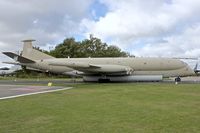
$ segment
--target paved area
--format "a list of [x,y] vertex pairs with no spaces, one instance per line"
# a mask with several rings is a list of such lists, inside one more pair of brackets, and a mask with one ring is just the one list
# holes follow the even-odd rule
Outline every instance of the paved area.
[[[66,79],[68,80],[64,79],[34,79],[30,80],[32,79],[27,80],[21,79],[14,79],[10,80],[0,80],[0,86],[1,84],[14,85],[43,85],[45,86],[50,82],[54,84],[61,85],[61,86],[64,85],[82,84],[85,83],[81,80],[83,79]],[[181,77],[181,83],[196,83],[200,84],[200,76],[194,76],[190,77]],[[174,83],[174,79],[176,78],[171,78],[167,79],[164,80],[164,81],[158,83]],[[90,83],[89,81],[88,83]]]
[[200,84],[200,76],[196,77],[184,77],[183,76],[182,81],[188,82],[186,81],[199,82]]
[[[200,84],[200,76],[193,76],[191,77],[181,77],[181,83],[187,83],[196,84]],[[168,81],[173,82],[174,82],[175,78],[170,78],[170,80],[168,80]],[[167,81],[166,81],[166,82],[167,82]]]
[[44,93],[53,92],[62,90],[71,89],[71,87],[63,88],[65,87],[56,87],[40,86],[35,86],[19,85],[9,85],[3,84],[5,85],[0,84],[0,100],[5,99],[18,97],[30,95]]
[[76,80],[70,79],[71,80],[59,79],[60,80],[54,79],[47,79],[49,80],[39,79],[28,80],[20,79],[13,79],[11,80],[0,80],[0,86],[1,84],[16,85],[46,85],[50,82],[54,84],[68,85],[73,84],[78,84],[83,83],[83,81],[79,79],[78,80],[74,79]]

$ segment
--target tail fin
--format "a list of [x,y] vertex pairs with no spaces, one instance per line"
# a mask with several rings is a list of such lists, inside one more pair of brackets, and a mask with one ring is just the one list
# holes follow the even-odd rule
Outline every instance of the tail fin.
[[22,56],[32,60],[39,60],[46,59],[50,59],[55,58],[42,52],[33,48],[32,46],[32,42],[36,40],[31,40],[31,39],[29,40],[25,40],[21,41],[24,42],[23,50],[22,52]]

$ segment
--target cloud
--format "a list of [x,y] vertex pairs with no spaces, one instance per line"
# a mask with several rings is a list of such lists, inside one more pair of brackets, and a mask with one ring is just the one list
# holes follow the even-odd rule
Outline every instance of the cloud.
[[199,39],[200,33],[200,23],[196,25],[195,26],[186,28],[181,34],[177,34],[175,35],[173,34],[167,37],[163,37],[164,41],[160,43],[149,43],[144,46],[134,50],[132,52],[139,56],[140,54],[140,57],[142,52],[142,56],[155,56],[174,57],[200,57],[200,47],[199,42],[200,44],[200,37]]
[[[18,38],[21,36],[22,38],[27,36],[31,36],[33,31],[35,31],[35,35],[39,30],[39,34],[43,29],[43,33],[44,32],[48,34],[55,34],[55,32],[63,32],[61,33],[67,36],[68,32],[65,27],[65,29],[63,29],[63,25],[65,25],[67,21],[70,21],[74,23],[74,24],[78,24],[80,20],[86,16],[87,16],[87,10],[91,3],[91,0],[81,1],[76,0],[72,1],[68,1],[62,0],[58,1],[54,0],[49,1],[47,0],[40,1],[34,0],[26,1],[28,0],[2,0],[0,3],[0,11],[1,9],[0,16],[1,16],[0,25],[2,27],[4,27],[3,32],[1,29],[0,33],[1,35],[5,34],[7,36],[0,36],[0,39],[3,40],[8,41],[13,38]],[[10,33],[10,39],[6,38]],[[51,38],[47,39],[51,40]]]
[[[1,0],[0,3],[0,48],[1,46],[0,52],[5,51],[15,51],[22,47],[20,40],[28,38],[32,38],[37,40],[37,46],[44,48],[60,42],[66,37],[74,36],[76,39],[80,39],[84,37],[88,37],[89,34],[93,34],[109,44],[117,45],[121,48],[138,56],[163,56],[167,57],[184,56],[200,56],[200,47],[199,43],[200,29],[200,0],[128,0],[86,0],[82,1],[78,0],[69,1],[63,0],[44,0],[40,1],[36,0]],[[1,61],[6,61],[8,58],[0,54]]]
[[[123,49],[131,51],[133,55],[134,54],[141,56],[174,56],[182,54],[186,54],[185,56],[189,55],[190,52],[188,50],[192,51],[198,49],[200,46],[196,45],[194,35],[197,36],[199,35],[199,29],[195,30],[196,27],[199,26],[200,18],[199,11],[200,13],[200,1],[196,0],[186,1],[188,0],[148,0],[150,1],[142,0],[101,0],[108,8],[107,14],[103,17],[101,17],[98,21],[86,19],[85,18],[82,22],[83,27],[85,27],[85,33],[86,35],[91,33],[98,37],[99,37],[106,41],[116,44]],[[190,48],[183,49],[188,46]],[[163,50],[167,50],[164,53]],[[190,39],[190,43],[188,42]]]
[[[21,46],[20,41],[27,38],[32,38],[36,39],[39,46],[43,46],[57,43],[66,37],[71,37],[75,34],[79,33],[79,24],[82,19],[88,17],[88,9],[93,1],[89,0],[82,1],[76,0],[71,1],[67,0],[50,0],[52,1],[46,0],[39,1],[37,0],[0,0],[0,17],[1,15],[0,24],[0,37],[1,47],[0,52],[5,51],[13,51],[17,49],[18,51]],[[1,53],[0,57],[1,61],[6,61],[5,57]]]

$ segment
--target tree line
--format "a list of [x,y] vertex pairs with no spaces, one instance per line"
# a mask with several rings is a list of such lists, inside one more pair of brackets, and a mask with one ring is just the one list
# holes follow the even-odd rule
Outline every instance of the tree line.
[[57,58],[68,58],[68,57],[72,58],[76,58],[93,57],[125,57],[132,56],[127,52],[123,51],[118,47],[114,45],[108,45],[107,43],[103,43],[100,38],[93,37],[91,34],[89,39],[85,39],[82,41],[76,41],[73,37],[64,39],[64,41],[56,46],[55,49],[52,50],[48,52],[49,51],[42,51],[48,54]]

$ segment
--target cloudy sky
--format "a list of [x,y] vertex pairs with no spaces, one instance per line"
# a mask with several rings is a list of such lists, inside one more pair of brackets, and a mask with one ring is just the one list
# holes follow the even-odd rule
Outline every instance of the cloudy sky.
[[[109,44],[113,44],[130,53],[137,56],[178,57],[200,57],[200,0],[72,0],[44,0],[40,1],[36,0],[0,0],[0,52],[5,51],[17,51],[22,49],[22,45],[21,40],[29,38],[37,39],[36,45],[47,49],[62,41],[65,37],[74,37],[78,40],[88,38],[90,33],[100,38]],[[7,57],[1,54],[0,57],[0,62],[5,61],[9,61]],[[5,64],[0,63],[0,67],[3,65]]]

